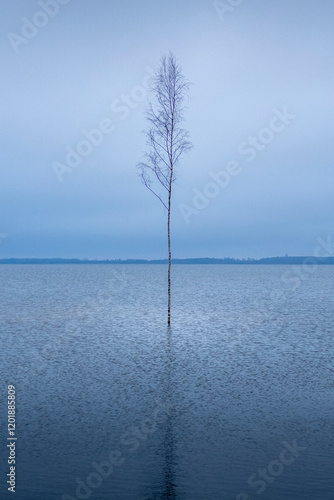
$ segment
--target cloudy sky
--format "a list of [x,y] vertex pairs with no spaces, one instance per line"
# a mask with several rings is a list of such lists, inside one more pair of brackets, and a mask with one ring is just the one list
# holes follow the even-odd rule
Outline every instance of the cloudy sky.
[[190,131],[194,149],[180,164],[173,193],[172,240],[174,257],[256,257],[280,255],[312,255],[319,239],[334,235],[333,159],[334,73],[334,2],[330,0],[223,0],[217,3],[210,0],[3,0],[1,6],[1,88],[0,257],[159,258],[167,256],[166,237],[166,215],[160,203],[141,183],[136,166],[145,152],[145,110],[150,96],[148,91],[149,77],[163,54],[173,51],[182,66],[184,74],[193,84],[185,126]]

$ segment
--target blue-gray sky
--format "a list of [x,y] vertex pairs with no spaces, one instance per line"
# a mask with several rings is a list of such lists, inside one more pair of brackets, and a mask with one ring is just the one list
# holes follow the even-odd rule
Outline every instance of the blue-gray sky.
[[[173,51],[183,68],[184,75],[193,83],[185,126],[190,131],[194,149],[180,165],[173,193],[172,240],[174,257],[256,257],[278,255],[312,255],[319,239],[334,233],[333,159],[334,71],[334,3],[330,0],[270,0],[223,0],[219,3],[208,0],[127,0],[3,0],[1,7],[1,140],[0,257],[166,258],[166,214],[156,198],[141,184],[136,167],[145,152],[145,109],[149,95],[146,88],[151,69],[155,68],[163,54]],[[85,135],[100,126],[104,129],[103,135],[91,137],[97,145],[87,146]],[[79,163],[75,168],[65,161],[70,150],[68,161]],[[72,157],[78,147],[82,157]]]

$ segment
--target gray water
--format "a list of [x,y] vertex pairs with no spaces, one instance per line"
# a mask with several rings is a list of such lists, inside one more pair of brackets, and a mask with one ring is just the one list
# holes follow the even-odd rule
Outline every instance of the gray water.
[[101,265],[2,265],[0,269],[1,337],[1,423],[1,498],[11,498],[6,485],[6,393],[8,383],[17,388],[17,500],[91,499],[106,500],[225,500],[249,500],[257,498],[275,500],[334,500],[334,429],[333,334],[334,266],[225,266],[175,265],[173,269],[172,326],[168,329],[166,323],[166,266],[152,265],[105,266]]

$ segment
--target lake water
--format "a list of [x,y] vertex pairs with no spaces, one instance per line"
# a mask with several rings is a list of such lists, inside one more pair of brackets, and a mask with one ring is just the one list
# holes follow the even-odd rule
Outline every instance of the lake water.
[[227,266],[175,265],[172,270],[172,327],[167,329],[166,284],[167,267],[162,265],[4,265],[0,267],[1,291],[1,395],[2,401],[1,498],[12,498],[5,483],[8,470],[6,446],[6,396],[8,384],[14,384],[17,392],[17,500],[91,499],[106,500],[255,500],[334,500],[334,370],[334,266]]

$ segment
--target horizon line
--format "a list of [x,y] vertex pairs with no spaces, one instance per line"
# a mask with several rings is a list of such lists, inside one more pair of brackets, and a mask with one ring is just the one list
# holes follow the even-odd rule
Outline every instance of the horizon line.
[[[213,257],[172,258],[172,263],[177,264],[265,264],[300,264],[309,265],[321,263],[325,263],[334,264],[334,256],[317,257],[313,256],[290,256],[286,254],[285,256],[279,256],[255,258]],[[125,259],[118,258],[116,259],[95,259],[81,258],[44,257],[40,258],[36,257],[26,257],[22,258],[11,257],[7,258],[0,258],[0,264],[67,264],[156,264],[163,264],[168,263],[168,258],[158,259],[131,258]]]

